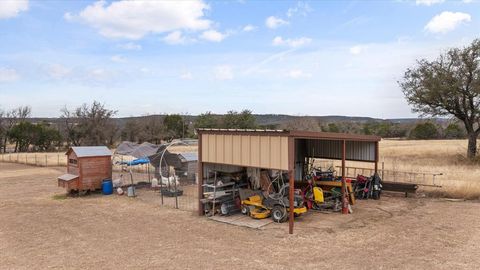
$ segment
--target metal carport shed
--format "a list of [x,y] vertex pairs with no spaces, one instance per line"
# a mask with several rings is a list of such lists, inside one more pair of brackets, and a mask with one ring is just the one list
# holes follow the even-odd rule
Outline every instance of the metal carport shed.
[[[287,171],[289,175],[289,195],[290,209],[293,209],[294,185],[296,180],[302,180],[304,165],[306,158],[314,158],[342,160],[342,183],[343,203],[342,212],[347,213],[348,201],[346,194],[345,160],[370,162],[375,164],[375,173],[378,169],[378,144],[381,138],[376,136],[336,133],[300,131],[274,130],[242,130],[220,129],[197,129],[199,140],[198,149],[199,153],[198,164],[198,185],[199,199],[203,199],[204,165],[213,164],[239,166]],[[289,234],[293,233],[294,222],[293,211],[289,211]],[[203,215],[203,204],[199,201],[199,215]]]

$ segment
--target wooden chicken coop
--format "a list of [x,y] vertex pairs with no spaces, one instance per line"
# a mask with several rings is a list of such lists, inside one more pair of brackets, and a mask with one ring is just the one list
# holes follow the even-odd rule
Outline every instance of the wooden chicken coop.
[[112,168],[111,159],[112,153],[106,146],[86,146],[84,147],[72,147],[66,152],[67,160],[67,173],[59,177],[58,178],[58,186],[66,188],[67,192],[74,190],[79,191],[93,190],[100,189],[102,184],[102,180],[107,179],[111,179],[112,175]]

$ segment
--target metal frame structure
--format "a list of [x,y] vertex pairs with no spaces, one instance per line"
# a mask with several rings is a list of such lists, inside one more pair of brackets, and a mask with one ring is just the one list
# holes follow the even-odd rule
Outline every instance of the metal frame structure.
[[[251,153],[256,152],[261,157],[273,159],[272,153],[283,155],[280,160],[288,160],[287,166],[282,162],[274,162],[272,161],[268,164],[281,164],[270,167],[255,165],[256,168],[275,169],[279,169],[288,171],[289,177],[289,197],[290,209],[294,209],[295,160],[297,151],[303,150],[305,155],[309,155],[305,148],[301,149],[295,143],[299,141],[321,141],[329,145],[329,152],[323,151],[321,158],[342,160],[342,213],[348,214],[348,201],[346,189],[345,161],[348,160],[371,162],[375,164],[375,172],[378,171],[379,142],[381,138],[376,136],[336,133],[301,131],[275,130],[247,130],[225,129],[197,129],[199,139],[198,144],[198,179],[199,215],[203,215],[203,205],[200,201],[203,197],[204,165],[210,163],[237,166],[252,167],[254,166],[249,164],[261,164],[257,157]],[[255,157],[256,162],[251,162],[248,160],[242,164],[233,161],[236,155],[241,155],[242,141],[237,138],[242,137],[255,138],[255,144],[242,145],[247,149],[248,155],[243,154],[243,159]],[[278,136],[282,138],[282,148],[286,146],[287,151],[279,151],[271,147],[279,144],[272,144],[271,141],[278,142]],[[294,221],[294,213],[290,210],[289,223],[289,233],[293,235]],[[233,141],[231,136],[235,136],[240,145],[229,146]],[[267,142],[270,144],[263,147],[262,142]],[[251,147],[258,147],[264,150],[254,149]],[[229,156],[228,159],[225,158],[226,152]],[[228,136],[228,140],[225,140],[225,136]],[[206,144],[204,140],[209,140]]]

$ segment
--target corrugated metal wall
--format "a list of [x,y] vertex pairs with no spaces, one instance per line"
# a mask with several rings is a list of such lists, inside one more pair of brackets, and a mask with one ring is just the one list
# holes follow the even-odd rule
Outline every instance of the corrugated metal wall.
[[269,136],[247,135],[208,134],[202,134],[202,161],[205,162],[221,164],[228,164],[240,166],[266,168],[271,169],[288,170],[288,136]]
[[[330,140],[306,140],[307,156],[318,158],[333,159],[342,159],[342,141]],[[368,161],[373,162],[375,161],[375,142],[347,141],[346,144],[346,160]]]

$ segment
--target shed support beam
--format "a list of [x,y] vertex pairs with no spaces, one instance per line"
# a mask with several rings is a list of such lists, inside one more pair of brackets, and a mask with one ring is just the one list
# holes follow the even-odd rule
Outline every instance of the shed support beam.
[[202,134],[200,133],[197,135],[199,136],[198,143],[198,166],[197,170],[198,170],[197,174],[198,190],[198,212],[199,216],[205,215],[204,214],[204,206],[202,202],[201,201],[203,198],[203,179],[204,179],[203,175],[204,169],[204,165],[202,161]]
[[379,142],[375,142],[375,174],[379,173],[378,172],[378,168],[379,154]]
[[342,214],[348,214],[348,207],[349,203],[347,193],[346,179],[345,172],[346,168],[345,164],[346,156],[346,142],[347,141],[343,140],[342,145]]
[[289,213],[288,211],[289,217],[289,234],[293,234],[294,224],[294,211],[293,213],[294,207],[294,182],[295,172],[294,168],[295,150],[294,138],[289,136],[288,141],[288,157],[289,179]]

